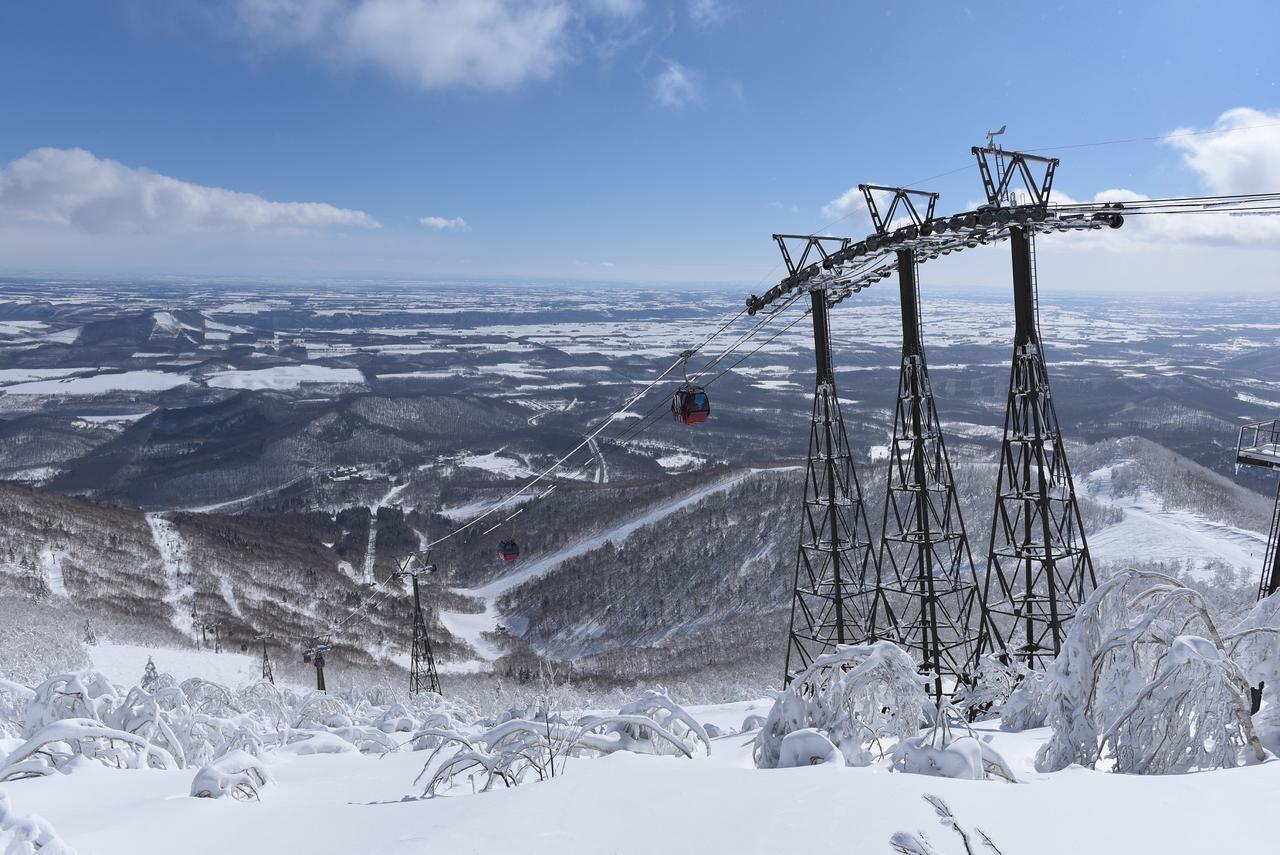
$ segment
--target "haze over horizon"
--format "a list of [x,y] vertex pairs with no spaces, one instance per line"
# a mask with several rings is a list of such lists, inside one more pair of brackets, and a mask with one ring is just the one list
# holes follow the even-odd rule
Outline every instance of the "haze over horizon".
[[[1269,37],[1280,15],[1271,3],[1244,3],[1231,15],[1208,14],[1191,3],[1016,7],[993,17],[963,6],[829,3],[787,13],[742,0],[549,0],[288,2],[277,0],[93,5],[51,3],[15,8],[0,40],[0,66],[16,84],[0,96],[10,127],[0,146],[0,273],[37,275],[377,279],[567,279],[594,282],[752,284],[782,275],[770,233],[823,231],[859,237],[871,229],[855,188],[858,182],[909,183],[939,191],[941,212],[975,205],[981,187],[968,148],[1005,123],[1005,147],[1045,150],[1062,158],[1054,197],[1079,200],[1280,191],[1280,105]],[[1048,237],[1043,243],[1043,283],[1058,290],[1256,290],[1274,286],[1280,218],[1208,215],[1130,223],[1117,234]],[[1008,274],[1002,252],[974,252],[929,266],[926,282],[939,285],[1004,282]],[[975,47],[995,42],[1010,48],[985,59]]]

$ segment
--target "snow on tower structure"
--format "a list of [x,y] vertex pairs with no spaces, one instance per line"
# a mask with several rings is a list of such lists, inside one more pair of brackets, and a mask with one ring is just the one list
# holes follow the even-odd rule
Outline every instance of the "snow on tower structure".
[[[869,612],[874,596],[877,571],[861,490],[850,451],[835,384],[831,353],[827,294],[820,276],[805,282],[810,298],[816,362],[816,375],[801,523],[784,678],[784,685],[821,655],[834,651],[836,645],[861,643],[868,640]],[[828,261],[828,244],[841,249],[849,243],[846,239],[812,236],[774,235],[791,277],[806,266],[812,253]],[[804,241],[798,260],[794,260],[787,241]]]
[[[873,639],[892,639],[913,654],[936,700],[973,679],[973,668],[986,626],[986,617],[929,378],[921,327],[916,250],[904,247],[896,251],[902,322],[902,353],[891,443],[879,557],[880,579],[868,632]],[[909,220],[909,227],[928,229],[939,194],[863,183],[861,189],[878,235],[887,235],[898,218]]]
[[[1045,219],[1057,160],[993,147],[974,147],[988,201],[977,217],[994,221],[996,212],[1008,205],[1032,214],[1009,225],[1015,316],[1015,336],[986,576],[983,595],[993,626],[1004,639],[994,645],[1033,668],[1042,668],[1057,655],[1077,607],[1097,585],[1051,391],[1039,333],[1034,236],[1037,222]],[[1014,184],[1018,183],[1029,198],[1025,201],[1015,198]]]
[[[1280,471],[1280,419],[1246,424],[1239,431],[1235,466],[1247,465]],[[1280,540],[1280,486],[1278,486],[1258,590],[1258,599],[1262,599],[1280,590],[1280,550],[1277,545]]]

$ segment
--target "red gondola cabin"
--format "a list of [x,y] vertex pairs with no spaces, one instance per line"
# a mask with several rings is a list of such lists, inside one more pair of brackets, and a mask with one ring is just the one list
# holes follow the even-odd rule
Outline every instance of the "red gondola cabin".
[[709,419],[711,408],[709,397],[702,387],[686,384],[677,391],[673,399],[671,407],[673,418],[687,425],[702,424]]
[[519,556],[519,548],[516,541],[509,539],[501,542],[499,549],[502,558],[506,561],[515,561]]

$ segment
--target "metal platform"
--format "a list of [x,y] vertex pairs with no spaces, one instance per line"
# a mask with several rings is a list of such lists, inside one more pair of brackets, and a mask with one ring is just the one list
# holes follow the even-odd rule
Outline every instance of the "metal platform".
[[1242,465],[1257,466],[1274,469],[1280,469],[1280,419],[1254,423],[1243,426],[1240,430],[1238,438],[1236,461],[1237,466]]

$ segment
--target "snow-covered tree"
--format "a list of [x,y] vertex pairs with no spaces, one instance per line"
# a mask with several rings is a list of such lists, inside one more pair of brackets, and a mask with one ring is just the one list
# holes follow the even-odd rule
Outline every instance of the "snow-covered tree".
[[864,766],[873,762],[872,748],[885,755],[885,742],[917,735],[927,698],[915,663],[907,653],[891,642],[883,641],[868,645],[848,646],[818,657],[809,667],[794,678],[786,690],[777,696],[764,726],[756,736],[754,754],[758,768],[777,768],[783,741],[790,732],[815,728],[839,748],[848,765]]
[[1248,681],[1241,667],[1229,657],[1203,597],[1165,574],[1128,569],[1102,583],[1077,612],[1065,644],[1041,683],[1020,688],[1010,702],[1043,702],[1054,734],[1036,755],[1037,770],[1055,771],[1073,763],[1094,766],[1105,754],[1113,759],[1115,771],[1157,774],[1235,765],[1241,756],[1263,759],[1263,750],[1254,733],[1248,713]]
[[149,691],[153,690],[159,679],[159,674],[151,656],[149,656],[141,679],[138,685],[143,689]]

